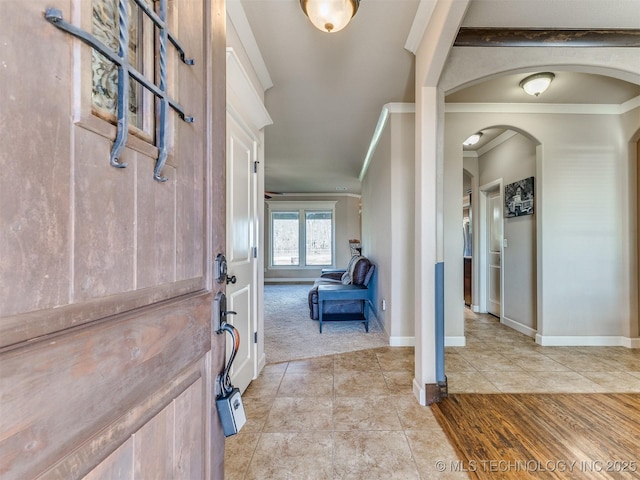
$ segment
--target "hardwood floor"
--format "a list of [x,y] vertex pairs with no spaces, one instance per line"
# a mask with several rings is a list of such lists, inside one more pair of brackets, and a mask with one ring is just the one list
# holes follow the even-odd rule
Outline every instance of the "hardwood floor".
[[640,478],[640,394],[611,393],[607,394],[452,394],[440,403],[432,406],[433,413],[458,453],[461,461],[437,466],[442,472],[467,471],[470,477],[479,479],[492,478],[545,478],[554,479],[577,478],[610,478],[623,479]]

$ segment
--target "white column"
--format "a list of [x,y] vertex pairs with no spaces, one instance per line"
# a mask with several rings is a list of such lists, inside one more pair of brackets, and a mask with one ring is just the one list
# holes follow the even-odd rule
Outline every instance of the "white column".
[[438,122],[439,118],[438,105],[440,96],[436,87],[423,87],[417,89],[416,110],[416,176],[415,223],[416,227],[415,314],[415,333],[416,339],[414,393],[421,404],[426,405],[425,384],[436,384],[436,357],[435,316],[436,305],[435,288],[435,264],[442,260],[442,246],[438,247],[438,232],[442,232],[442,168],[438,173]]
[[[416,37],[421,38],[416,49],[415,44],[409,49],[416,54],[416,215],[415,324],[415,335],[416,339],[414,393],[423,406],[427,401],[426,385],[437,384],[436,354],[439,348],[443,358],[444,331],[439,331],[440,344],[436,334],[436,308],[444,306],[436,295],[436,267],[442,271],[443,253],[443,212],[444,184],[443,167],[444,95],[438,86],[451,47],[468,6],[471,0],[437,0],[432,8],[421,8],[419,13],[425,14],[419,25],[414,23]],[[416,32],[421,24],[424,31]]]

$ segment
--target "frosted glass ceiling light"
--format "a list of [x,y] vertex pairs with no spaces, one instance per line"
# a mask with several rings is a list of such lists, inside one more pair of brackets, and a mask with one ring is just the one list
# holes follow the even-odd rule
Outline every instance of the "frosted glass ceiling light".
[[548,72],[538,73],[527,77],[520,82],[520,87],[528,94],[537,97],[547,89],[552,81],[555,77],[554,73]]
[[360,0],[300,0],[301,7],[307,17],[308,17],[315,27],[324,32],[331,33],[342,30],[350,21],[352,17],[356,14]]
[[482,132],[478,132],[469,136],[463,143],[464,146],[471,146],[477,144],[482,136]]

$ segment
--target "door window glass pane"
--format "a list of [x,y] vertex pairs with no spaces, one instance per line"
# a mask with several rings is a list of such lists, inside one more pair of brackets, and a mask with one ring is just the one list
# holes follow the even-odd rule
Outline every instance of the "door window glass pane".
[[299,252],[299,212],[272,212],[272,261],[274,266],[296,265],[300,265]]
[[[92,102],[95,107],[107,112],[115,118],[116,112],[118,85],[118,70],[117,66],[93,48],[92,53]],[[119,28],[118,15],[118,0],[93,0],[92,24],[94,36],[117,53],[118,51],[118,32]],[[142,73],[142,36],[141,19],[138,6],[131,0],[128,2],[129,12],[129,63]],[[129,78],[129,124],[138,128],[142,128],[141,104],[142,96],[142,87],[133,78]]]

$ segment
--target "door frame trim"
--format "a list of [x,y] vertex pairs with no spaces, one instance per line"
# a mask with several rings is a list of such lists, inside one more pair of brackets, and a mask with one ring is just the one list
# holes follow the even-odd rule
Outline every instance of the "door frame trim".
[[[244,134],[250,143],[249,147],[253,162],[260,162],[259,153],[260,138],[243,117],[239,116],[231,104],[227,104],[226,129],[226,139],[227,145],[225,162],[226,166],[225,178],[227,207],[225,216],[227,228],[224,235],[227,237],[226,252],[230,252],[232,248],[228,237],[230,229],[230,220],[229,216],[231,212],[230,204],[232,200],[229,195],[232,191],[229,181],[230,162],[233,151],[229,143],[232,130],[230,124],[238,128],[238,133]],[[252,371],[252,380],[257,379],[262,367],[263,359],[258,358],[259,344],[253,340],[257,332],[262,328],[258,313],[261,309],[258,304],[258,291],[260,287],[258,276],[258,258],[253,256],[249,253],[248,261],[251,271],[250,290],[249,294],[251,303],[250,310],[249,328],[252,333],[249,338],[242,340],[249,343]],[[250,175],[250,182],[251,196],[250,207],[252,219],[251,232],[251,249],[257,248],[259,244],[259,238],[262,234],[259,217],[258,196],[262,193],[256,169]],[[236,371],[237,366],[231,370],[232,378]],[[231,264],[233,257],[228,255]],[[232,295],[225,289],[229,298]]]
[[[487,246],[489,242],[487,224],[487,206],[489,194],[497,190],[503,195],[503,179],[502,177],[479,187],[479,201],[478,214],[479,220],[477,224],[479,232],[478,238],[479,242],[479,298],[478,307],[481,313],[487,313],[487,295],[488,271]],[[503,246],[501,241],[501,264],[500,287],[500,322],[502,322],[504,308],[504,277],[502,269]]]

